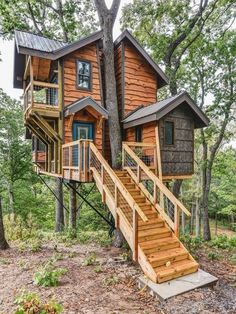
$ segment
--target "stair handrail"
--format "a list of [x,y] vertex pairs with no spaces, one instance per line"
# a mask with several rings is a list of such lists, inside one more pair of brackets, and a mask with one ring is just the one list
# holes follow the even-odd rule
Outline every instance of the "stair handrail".
[[153,181],[154,185],[154,190],[158,187],[160,191],[164,195],[173,203],[175,207],[176,219],[178,221],[172,222],[171,220],[162,207],[160,203],[160,206],[155,198],[151,198],[150,200],[160,213],[167,223],[172,229],[176,231],[176,234],[178,234],[179,222],[178,218],[179,214],[178,211],[179,209],[183,211],[187,216],[191,216],[191,214],[186,208],[173,194],[160,180],[145,164],[135,153],[128,145],[127,143],[123,143],[122,148],[123,152],[122,154],[123,164],[123,168],[127,169],[128,171],[133,173],[132,169],[129,167],[125,167],[124,165],[125,151],[137,164],[137,176],[138,178],[140,171],[140,167],[145,174],[146,174],[149,179]]
[[[113,170],[105,159],[94,144],[93,142],[90,142],[89,146],[91,151],[98,157],[102,167],[105,169],[112,179],[115,185],[122,195],[131,208],[135,210],[142,219],[144,222],[149,221],[147,217],[135,201],[131,195],[128,191],[125,186],[117,176]],[[90,168],[92,168],[91,165]]]

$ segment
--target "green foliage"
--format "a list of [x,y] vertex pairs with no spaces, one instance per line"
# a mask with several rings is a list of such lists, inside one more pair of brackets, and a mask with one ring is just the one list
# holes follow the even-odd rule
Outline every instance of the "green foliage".
[[62,305],[53,300],[47,303],[42,303],[40,299],[36,293],[28,292],[24,291],[16,298],[15,302],[18,306],[16,311],[13,313],[16,314],[58,314],[62,313],[63,309]]
[[92,243],[96,243],[102,246],[110,246],[112,242],[112,240],[109,235],[107,231],[103,231],[102,230],[98,231],[81,231],[78,235],[78,240],[81,244]]
[[44,287],[53,287],[58,286],[60,278],[63,275],[67,272],[67,269],[63,268],[56,268],[52,262],[48,262],[37,272],[34,275],[34,283],[37,285]]
[[236,248],[236,237],[228,237],[225,235],[220,235],[220,236],[213,238],[210,243],[210,246],[223,249],[229,249]]
[[208,254],[208,258],[213,261],[215,260],[219,260],[219,258],[220,258],[218,253],[214,252],[209,252]]
[[88,254],[85,258],[83,262],[83,266],[91,266],[97,264],[97,257],[95,252],[92,252]]
[[119,277],[118,277],[114,275],[112,275],[112,276],[104,278],[103,283],[105,286],[110,286],[118,284],[120,281]]
[[97,265],[94,269],[95,273],[101,273],[103,271],[102,268],[101,264]]
[[181,235],[180,239],[186,247],[191,253],[195,253],[198,249],[200,249],[203,244],[203,239],[200,237],[194,237],[187,234],[185,235]]

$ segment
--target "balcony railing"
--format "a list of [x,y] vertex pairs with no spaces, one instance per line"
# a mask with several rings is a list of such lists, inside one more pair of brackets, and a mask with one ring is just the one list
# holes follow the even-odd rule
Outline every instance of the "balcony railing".
[[48,107],[50,108],[59,106],[58,105],[58,84],[41,82],[39,81],[34,81],[29,83],[24,92],[24,108],[25,112],[29,107]]

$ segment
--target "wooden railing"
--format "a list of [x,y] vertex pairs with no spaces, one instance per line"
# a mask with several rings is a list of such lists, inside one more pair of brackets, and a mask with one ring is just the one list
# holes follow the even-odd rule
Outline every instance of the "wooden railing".
[[[122,165],[124,169],[126,169],[131,176],[138,185],[144,194],[154,206],[161,216],[171,228],[175,233],[177,237],[179,234],[179,219],[180,211],[183,211],[187,216],[191,216],[190,212],[186,208],[158,178],[144,162],[139,157],[131,147],[129,147],[129,143],[123,143],[122,152]],[[153,144],[143,144],[148,146]]]
[[46,108],[48,107],[50,108],[59,106],[58,105],[58,90],[59,86],[58,84],[42,82],[38,81],[31,81],[27,86],[24,91],[23,98],[24,96],[24,111],[25,111],[30,107],[38,106]]
[[89,164],[90,156],[89,145],[91,141],[92,140],[79,140],[72,142],[62,145],[62,165],[63,177],[67,179],[70,179],[80,181],[90,181]]
[[[103,202],[107,202],[106,203],[114,216],[116,221],[116,226],[121,228],[121,229],[133,251],[133,255],[134,260],[138,260],[138,216],[140,216],[143,221],[147,221],[148,219],[142,210],[138,205],[115,173],[93,143],[91,142],[89,143],[90,151],[90,168],[92,172],[98,188],[102,195]],[[121,218],[123,222],[121,225],[119,222]],[[126,225],[129,228],[125,228]],[[130,231],[132,232],[130,235]]]

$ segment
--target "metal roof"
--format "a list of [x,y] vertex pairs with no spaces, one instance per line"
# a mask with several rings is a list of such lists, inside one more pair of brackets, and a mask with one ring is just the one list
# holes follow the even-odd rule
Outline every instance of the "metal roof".
[[106,119],[108,119],[108,111],[97,102],[90,96],[88,96],[72,103],[65,108],[65,117],[66,117],[81,110],[86,107],[89,106],[91,107],[99,113]]
[[42,36],[34,34],[29,32],[16,30],[15,33],[15,38],[17,47],[22,47],[26,48],[40,51],[45,52],[52,52],[65,46],[69,44],[68,43],[52,39]]
[[166,75],[159,66],[150,56],[146,51],[140,44],[132,35],[126,28],[121,34],[115,41],[114,43],[115,47],[119,45],[123,40],[127,39],[138,51],[149,64],[154,70],[157,74],[158,78],[158,88],[162,87],[168,84],[168,78]]
[[127,128],[142,124],[160,119],[177,107],[185,102],[190,107],[195,116],[195,128],[199,128],[207,126],[209,124],[209,120],[203,112],[196,104],[186,91],[179,94],[166,99],[148,106],[142,107],[134,112],[129,114],[122,122],[124,123],[124,128]]

